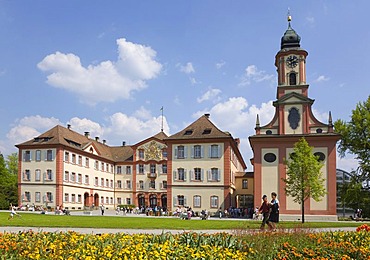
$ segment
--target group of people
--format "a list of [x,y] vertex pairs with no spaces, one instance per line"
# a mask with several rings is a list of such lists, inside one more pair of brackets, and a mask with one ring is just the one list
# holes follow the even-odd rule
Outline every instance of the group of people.
[[263,201],[258,211],[260,213],[262,213],[263,217],[262,223],[260,228],[262,229],[260,230],[264,230],[267,223],[269,230],[276,231],[276,225],[279,221],[279,200],[277,199],[277,195],[274,191],[271,194],[271,200],[269,203],[267,195],[263,195],[262,199]]

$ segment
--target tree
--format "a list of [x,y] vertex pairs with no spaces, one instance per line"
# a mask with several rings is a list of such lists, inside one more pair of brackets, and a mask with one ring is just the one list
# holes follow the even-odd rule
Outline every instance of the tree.
[[301,138],[296,144],[295,142],[293,153],[291,153],[288,160],[284,160],[284,164],[287,166],[286,179],[282,179],[286,184],[285,189],[286,195],[293,197],[294,202],[301,204],[302,219],[302,223],[305,223],[304,212],[305,208],[304,206],[306,199],[312,198],[316,201],[320,201],[322,197],[326,194],[326,190],[324,184],[325,179],[322,178],[321,169],[323,165],[318,159],[318,157],[313,154],[312,149],[308,144],[305,138]]
[[6,166],[7,165],[2,154],[0,154],[0,191],[1,189],[0,198],[0,209],[8,209],[10,204],[10,203],[15,204],[17,204],[18,199],[17,188],[17,174],[12,174]]
[[370,95],[365,102],[359,102],[354,110],[352,110],[351,120],[348,123],[342,120],[337,120],[334,124],[335,132],[341,134],[341,139],[339,142],[338,149],[339,155],[343,158],[347,152],[354,155],[359,162],[359,166],[356,173],[360,176],[360,181],[368,180],[370,177]]
[[7,160],[6,162],[7,168],[10,174],[17,175],[18,175],[18,153],[13,153],[7,156]]

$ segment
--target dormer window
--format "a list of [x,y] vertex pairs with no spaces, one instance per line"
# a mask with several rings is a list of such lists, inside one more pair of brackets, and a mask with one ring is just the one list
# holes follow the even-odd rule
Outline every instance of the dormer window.
[[184,134],[185,135],[191,135],[193,132],[193,130],[186,130]]
[[204,134],[210,134],[211,133],[211,129],[205,129],[202,134],[206,135]]

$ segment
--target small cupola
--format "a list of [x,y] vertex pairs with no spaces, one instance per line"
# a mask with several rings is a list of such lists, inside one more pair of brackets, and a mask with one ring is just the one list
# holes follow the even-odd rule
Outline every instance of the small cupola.
[[281,39],[281,49],[300,48],[300,42],[301,38],[295,31],[291,26],[291,21],[292,19],[290,15],[288,13],[288,28]]

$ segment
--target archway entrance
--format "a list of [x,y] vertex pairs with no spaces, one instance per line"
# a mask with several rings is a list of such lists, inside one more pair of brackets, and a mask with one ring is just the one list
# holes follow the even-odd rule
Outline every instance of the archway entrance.
[[167,195],[162,195],[161,198],[161,204],[162,208],[166,208],[167,210]]
[[86,207],[90,206],[91,202],[90,201],[90,196],[88,192],[85,192],[84,195],[84,206]]
[[155,194],[151,194],[153,195],[150,195],[149,199],[150,207],[153,208],[156,206],[157,206],[157,196]]
[[144,194],[139,194],[138,197],[138,204],[139,208],[144,207],[145,207],[145,198]]
[[97,207],[99,206],[99,195],[96,193],[94,196],[94,206]]

